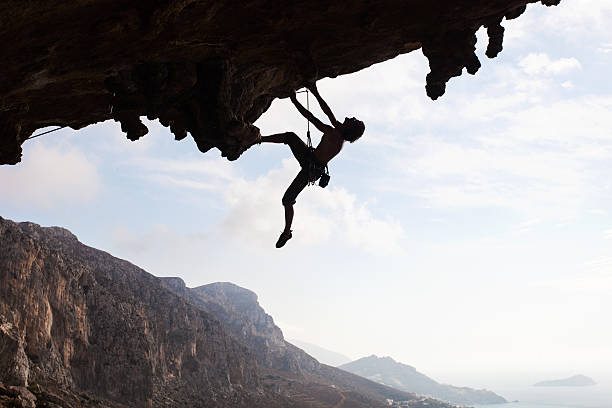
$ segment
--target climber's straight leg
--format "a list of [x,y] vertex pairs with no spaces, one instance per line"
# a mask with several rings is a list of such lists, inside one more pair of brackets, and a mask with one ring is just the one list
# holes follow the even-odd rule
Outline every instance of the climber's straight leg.
[[283,143],[289,146],[294,156],[301,166],[306,166],[310,155],[309,149],[302,139],[293,132],[286,132],[284,133],[275,134],[267,136],[262,136],[260,140],[263,143]]
[[275,134],[267,136],[262,136],[260,140],[261,143],[284,143],[285,137],[285,133],[278,133],[280,134]]
[[292,233],[291,226],[294,214],[293,205],[284,205],[285,215],[285,229],[281,233],[276,243],[276,248],[280,248],[284,246],[287,241],[292,238]]

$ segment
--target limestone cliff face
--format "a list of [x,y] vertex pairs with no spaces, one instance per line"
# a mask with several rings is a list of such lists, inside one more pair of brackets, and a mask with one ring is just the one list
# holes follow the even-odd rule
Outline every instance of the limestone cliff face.
[[191,288],[186,288],[184,282],[179,278],[161,278],[170,289],[183,296],[191,303],[215,316],[235,337],[251,348],[259,364],[263,368],[282,370],[303,376],[319,367],[318,361],[284,340],[282,332],[274,323],[273,318],[262,309],[257,300],[257,295],[251,291],[227,282],[222,282]]
[[[485,25],[490,38],[486,54],[491,58],[501,52],[504,32],[501,20],[518,17],[533,0],[354,0],[339,2],[317,0],[281,2],[266,0],[159,0],[147,2],[120,0],[89,0],[29,2],[6,0],[0,3],[0,53],[6,63],[0,64],[0,165],[20,161],[22,143],[38,128],[51,125],[65,125],[76,129],[108,119],[119,121],[128,138],[134,141],[148,132],[138,117],[158,118],[180,140],[190,134],[202,152],[217,146],[228,159],[236,159],[259,132],[252,124],[270,105],[273,99],[287,97],[291,91],[317,79],[345,74],[420,48],[429,60],[431,71],[426,79],[426,92],[434,99],[442,95],[448,80],[466,70],[473,75],[481,65],[474,53],[477,29]],[[560,0],[539,0],[546,5],[558,4]]]
[[[62,228],[44,228],[28,223],[15,223],[0,218],[0,381],[12,385],[44,384],[87,391],[104,398],[131,406],[191,406],[195,403],[207,406],[275,406],[274,398],[267,398],[262,392],[255,359],[247,349],[228,334],[219,321],[203,311],[193,307],[166,289],[158,279],[131,264],[81,244],[72,234]],[[257,400],[266,401],[263,405],[256,405]]]

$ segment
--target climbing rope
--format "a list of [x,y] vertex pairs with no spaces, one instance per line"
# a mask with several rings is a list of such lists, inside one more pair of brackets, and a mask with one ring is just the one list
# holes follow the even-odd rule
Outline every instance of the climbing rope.
[[24,140],[25,141],[41,136],[47,134],[60,130],[68,126],[69,125],[64,125],[51,130],[50,130],[34,135],[29,136],[29,137]]
[[[307,118],[307,135],[306,133],[307,141],[307,146],[312,153],[313,149],[312,142],[310,132],[310,122]],[[311,176],[314,171],[314,165],[312,161],[310,161],[308,171],[308,185],[314,185],[315,183]],[[306,93],[306,100],[307,110],[310,111],[309,104],[309,90],[305,89],[296,93]]]
[[[308,185],[315,185],[316,181],[312,176],[316,170],[316,166],[314,162],[310,161],[309,165],[308,174]],[[314,150],[312,143],[310,131],[310,121],[307,120],[307,146],[312,153]],[[310,111],[309,104],[309,90],[305,89],[296,93],[306,93],[306,107],[308,111]],[[323,174],[329,178],[329,172],[327,164],[324,169]],[[327,186],[327,181],[323,184],[319,184],[323,187]]]
[[[310,132],[310,121],[307,120],[307,146],[312,149],[312,144]],[[309,106],[309,91],[310,90],[306,89],[304,90],[296,92],[299,93],[306,93],[306,99],[307,110],[310,111]]]

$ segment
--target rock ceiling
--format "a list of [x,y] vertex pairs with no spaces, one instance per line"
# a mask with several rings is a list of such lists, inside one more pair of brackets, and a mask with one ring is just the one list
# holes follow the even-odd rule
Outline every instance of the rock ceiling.
[[[429,61],[431,71],[426,78],[426,92],[433,100],[444,94],[446,81],[466,70],[473,75],[481,65],[475,54],[476,32],[483,25],[489,34],[487,57],[495,57],[502,49],[504,30],[501,21],[519,17],[533,0],[352,0],[340,2],[320,0],[300,0],[284,2],[263,0],[155,0],[144,2],[117,0],[30,1],[6,0],[0,3],[0,47],[4,62],[0,67],[0,164],[14,164],[20,161],[22,144],[36,129],[53,125],[79,128],[110,119],[118,121],[129,139],[137,140],[148,132],[140,117],[158,120],[180,140],[190,135],[203,153],[216,146],[229,160],[236,160],[257,135],[259,130],[253,124],[269,107],[273,99],[287,97],[291,91],[317,79],[346,74],[421,48]],[[556,5],[561,0],[540,0],[545,6]]]

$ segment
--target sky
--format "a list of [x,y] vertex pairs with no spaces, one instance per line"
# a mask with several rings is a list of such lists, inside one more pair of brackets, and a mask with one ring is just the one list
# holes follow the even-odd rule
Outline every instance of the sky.
[[[521,18],[506,22],[505,50],[493,61],[484,56],[487,40],[483,29],[478,34],[477,52],[484,66],[475,76],[465,74],[448,82],[446,95],[434,102],[426,97],[424,87],[429,64],[420,50],[345,76],[318,81],[319,89],[339,118],[355,116],[366,122],[366,133],[357,143],[349,144],[330,165],[331,181],[328,188],[310,187],[298,197],[293,237],[281,251],[273,247],[283,227],[282,195],[299,168],[286,146],[269,144],[252,147],[236,162],[225,161],[216,149],[201,155],[190,137],[178,143],[158,122],[148,122],[150,133],[138,142],[129,142],[112,120],[76,131],[66,129],[26,142],[22,164],[0,167],[0,215],[6,219],[67,227],[84,243],[130,261],[157,276],[181,276],[190,287],[226,280],[255,291],[261,304],[288,337],[312,343],[356,359],[369,355],[389,356],[445,383],[485,387],[505,377],[528,383],[581,373],[597,378],[612,378],[612,295],[612,85],[608,74],[612,65],[612,3],[607,0],[565,0],[556,8],[531,5]],[[256,124],[264,134],[293,131],[305,138],[306,123],[286,100],[276,100]]]

